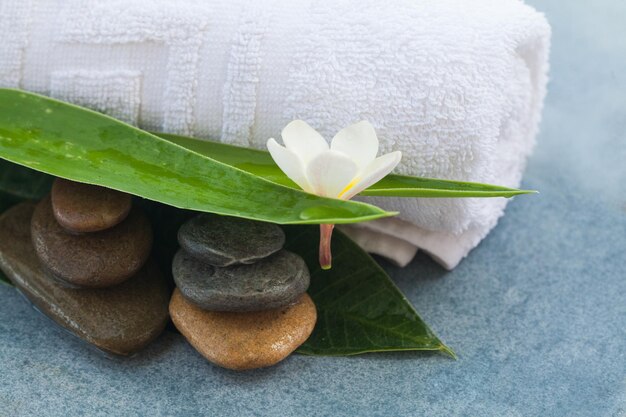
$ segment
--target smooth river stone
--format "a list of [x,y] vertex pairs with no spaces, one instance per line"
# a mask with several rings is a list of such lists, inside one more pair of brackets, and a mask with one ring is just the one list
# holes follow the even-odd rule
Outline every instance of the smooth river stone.
[[175,282],[184,297],[202,309],[217,311],[257,311],[282,307],[292,303],[307,290],[310,280],[309,272],[303,258],[284,249],[251,265],[236,265],[228,267],[215,267],[194,258],[183,249],[180,249],[174,258],[172,269]]
[[281,249],[285,242],[285,235],[281,228],[274,224],[231,217],[208,214],[203,213],[193,218],[181,226],[178,235],[178,241],[185,250],[194,257],[216,266],[228,266],[238,264],[248,264],[253,263],[274,253]]
[[37,206],[32,218],[31,229],[35,250],[44,265],[51,273],[71,286],[88,287],[106,287],[118,284],[133,276],[143,265],[149,256],[152,244],[152,232],[150,224],[144,214],[137,208],[132,209],[126,220],[114,227],[103,231],[83,234],[72,234],[59,225],[53,214],[50,197],[46,197]]
[[271,366],[286,358],[309,337],[315,325],[317,317],[316,308],[310,297],[305,293],[292,306],[258,312],[237,313],[231,312],[218,312],[203,310],[191,303],[182,296],[179,290],[175,288],[169,307],[171,318],[177,328],[197,351],[210,361],[222,367],[235,370],[244,370]]
[[168,321],[167,307],[170,293],[166,282],[152,261],[148,262],[137,275],[120,285],[104,289],[71,289],[59,284],[47,276],[33,248],[30,232],[30,221],[35,207],[33,203],[23,203],[10,209],[0,217],[0,268],[23,294],[32,302],[34,306],[64,328],[84,340],[107,352],[122,355],[129,355],[141,349],[157,337],[164,329]]
[[98,186],[74,182],[56,177],[52,187],[51,196],[54,216],[61,226],[71,231],[79,233],[101,231],[112,227],[123,221],[130,212],[132,204],[132,197],[128,194]]

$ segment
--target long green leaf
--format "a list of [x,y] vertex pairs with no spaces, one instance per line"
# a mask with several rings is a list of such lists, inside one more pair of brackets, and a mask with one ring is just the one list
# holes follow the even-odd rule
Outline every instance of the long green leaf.
[[[426,197],[430,198],[481,197],[510,197],[522,194],[533,193],[534,191],[521,190],[493,185],[466,182],[434,179],[397,175],[389,175],[377,183],[360,193],[360,195],[369,196]],[[268,152],[259,150],[239,147],[211,141],[207,141],[176,135],[161,133],[156,133],[156,135],[182,146],[219,161],[264,178],[275,183],[299,189],[278,167],[274,162]]]
[[321,270],[317,256],[318,229],[310,226],[290,226],[285,228],[287,236],[287,249],[303,256],[311,272],[311,285],[308,292],[315,302],[318,312],[318,322],[310,338],[298,349],[299,353],[311,355],[352,355],[370,352],[419,350],[440,351],[454,357],[454,352],[441,341],[427,326],[381,267],[365,252],[341,232],[335,230],[333,238],[333,268],[329,270]]
[[177,207],[285,224],[350,223],[385,217],[393,214],[367,204],[323,198],[285,187],[199,154],[102,114],[35,94],[9,89],[0,89],[0,157],[36,170],[77,181],[108,187]]

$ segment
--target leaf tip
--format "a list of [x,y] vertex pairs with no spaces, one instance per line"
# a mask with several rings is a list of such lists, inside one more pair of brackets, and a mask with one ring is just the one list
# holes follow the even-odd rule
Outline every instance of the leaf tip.
[[511,198],[519,195],[530,194],[539,194],[539,191],[535,190],[515,190],[505,197],[507,198]]
[[442,343],[439,349],[439,350],[450,357],[455,360],[459,359],[458,358],[455,352],[449,347],[443,344]]
[[539,194],[539,191],[537,190],[519,190],[519,193],[522,194]]

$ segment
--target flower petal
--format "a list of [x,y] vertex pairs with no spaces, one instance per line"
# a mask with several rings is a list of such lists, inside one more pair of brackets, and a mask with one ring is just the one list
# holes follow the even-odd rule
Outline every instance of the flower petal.
[[383,178],[393,170],[401,160],[401,151],[396,151],[381,156],[372,161],[365,169],[356,183],[350,188],[340,195],[340,198],[347,200],[351,198],[368,187],[374,184]]
[[312,194],[313,190],[306,178],[304,166],[301,160],[292,151],[277,143],[274,138],[270,138],[267,143],[267,147],[272,157],[281,170],[293,181],[304,190]]
[[321,153],[329,149],[327,142],[318,132],[305,122],[301,120],[294,120],[287,125],[282,131],[281,136],[286,147],[292,152],[299,157],[305,166],[315,157]]
[[316,158],[312,159],[306,168],[306,177],[313,189],[315,194],[327,197],[338,198],[339,194],[346,188],[355,177],[358,172],[358,166],[347,156],[338,152],[329,150],[319,154]]
[[374,127],[368,121],[361,121],[339,131],[333,138],[330,146],[331,150],[341,152],[348,156],[356,162],[361,171],[365,169],[375,158],[378,151],[379,143]]

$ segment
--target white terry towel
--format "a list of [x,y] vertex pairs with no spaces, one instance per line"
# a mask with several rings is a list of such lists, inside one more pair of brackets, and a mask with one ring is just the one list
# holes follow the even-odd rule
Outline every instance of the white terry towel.
[[[400,149],[404,156],[396,172],[414,175],[519,186],[525,161],[533,145],[545,91],[550,28],[543,16],[517,0],[249,0],[0,0],[0,86],[24,88],[91,107],[145,128],[220,140],[240,145],[264,148],[268,137],[278,137],[283,126],[295,118],[304,119],[328,138],[345,126],[363,119],[373,122],[381,141],[381,153]],[[376,205],[401,212],[400,217],[363,224],[346,231],[367,249],[406,265],[419,247],[429,252],[447,268],[452,268],[485,236],[501,216],[506,203],[504,199],[449,199],[367,198]]]

